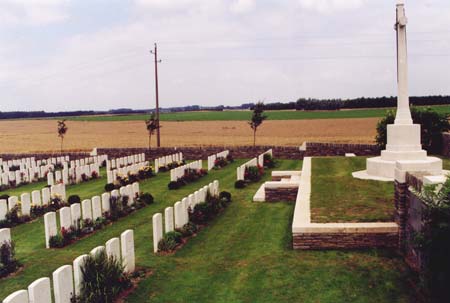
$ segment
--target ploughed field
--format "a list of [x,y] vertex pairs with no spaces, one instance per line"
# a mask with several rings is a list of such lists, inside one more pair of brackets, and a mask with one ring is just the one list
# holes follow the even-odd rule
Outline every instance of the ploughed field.
[[[351,119],[295,120],[268,120],[261,125],[257,133],[257,145],[300,146],[304,141],[315,142],[362,143],[373,143],[376,133],[376,125],[379,118],[357,118]],[[253,135],[247,121],[192,121],[180,122],[162,121],[161,140],[162,146],[198,146],[215,145],[219,146],[248,145],[253,145]],[[95,147],[148,147],[148,136],[144,121],[67,121],[68,131],[64,140],[64,150],[89,150]],[[45,151],[60,150],[60,141],[57,135],[57,126],[55,120],[0,120],[0,153]],[[155,145],[156,140],[152,137],[152,144]]]
[[[28,224],[24,224],[12,229],[12,237],[16,244],[17,257],[25,266],[17,275],[0,280],[0,300],[16,290],[25,288],[37,278],[48,276],[61,265],[70,264],[77,256],[86,253],[127,229],[134,229],[137,266],[150,268],[153,274],[141,282],[136,292],[128,298],[128,302],[366,302],[409,302],[410,298],[407,282],[407,271],[402,259],[385,250],[345,251],[295,251],[291,249],[291,225],[294,203],[253,203],[251,199],[262,182],[270,178],[270,171],[266,172],[264,179],[243,189],[235,189],[236,167],[246,160],[238,160],[223,169],[211,172],[206,176],[178,190],[168,191],[169,173],[164,173],[140,183],[140,190],[154,194],[155,203],[146,207],[63,249],[45,249],[43,218]],[[158,256],[153,254],[151,216],[205,185],[214,180],[220,180],[220,190],[230,191],[234,199],[229,207],[174,255]],[[77,192],[82,198],[104,192],[96,183],[87,182],[77,187]],[[301,161],[278,160],[276,170],[301,170]],[[70,193],[75,193],[70,186]]]

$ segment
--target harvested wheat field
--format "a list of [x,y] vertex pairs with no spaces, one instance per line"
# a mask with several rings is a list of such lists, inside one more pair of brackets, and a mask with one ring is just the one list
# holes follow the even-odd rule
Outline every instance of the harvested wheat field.
[[[274,121],[265,121],[258,130],[257,137],[257,145],[299,146],[305,141],[314,142],[367,143],[374,143],[375,129],[378,118],[357,118],[352,119],[296,120]],[[252,131],[246,121],[191,121],[189,122],[162,122],[162,146],[248,145],[252,145]],[[69,129],[64,141],[64,150],[87,150],[97,147],[147,147],[149,142],[144,122],[140,121],[97,122],[79,121],[67,121]],[[11,120],[9,121],[0,121],[0,153],[17,152],[50,151],[59,150],[60,142],[56,132],[56,120]]]

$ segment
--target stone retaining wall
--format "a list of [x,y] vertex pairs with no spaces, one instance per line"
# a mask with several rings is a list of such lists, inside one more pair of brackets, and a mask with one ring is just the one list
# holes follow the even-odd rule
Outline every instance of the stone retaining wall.
[[310,233],[312,234],[306,233],[297,234],[293,233],[293,249],[312,250],[339,249],[352,249],[375,248],[396,248],[398,241],[398,233]]
[[273,202],[284,201],[295,202],[298,192],[298,188],[265,188],[265,201],[268,202]]
[[345,156],[346,153],[353,153],[358,156],[378,156],[380,153],[380,149],[377,145],[373,144],[346,144],[326,143],[322,143],[306,142],[306,152],[305,156],[312,156],[310,157],[319,156]]

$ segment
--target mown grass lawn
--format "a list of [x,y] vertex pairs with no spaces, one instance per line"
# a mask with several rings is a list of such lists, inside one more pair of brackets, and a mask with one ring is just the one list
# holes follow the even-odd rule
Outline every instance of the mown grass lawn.
[[[153,275],[142,281],[135,293],[128,298],[128,302],[409,302],[409,296],[405,278],[407,270],[400,258],[384,250],[303,252],[291,250],[291,221],[294,207],[293,203],[254,203],[250,200],[260,184],[252,185],[242,190],[233,189],[236,167],[245,160],[240,160],[222,170],[212,172],[206,177],[177,191],[167,191],[168,172],[140,184],[141,189],[153,193],[156,203],[123,219],[91,236],[61,250],[45,250],[44,245],[43,219],[13,229],[12,234],[16,244],[18,258],[25,264],[25,269],[16,276],[0,280],[0,299],[14,291],[26,287],[37,278],[48,276],[59,266],[72,263],[73,259],[112,238],[129,228],[135,229],[135,237],[137,266],[152,268]],[[233,202],[221,215],[177,253],[170,256],[157,256],[152,253],[152,215],[179,200],[183,197],[215,179],[220,181],[221,190],[230,191],[233,195]],[[301,168],[301,161],[286,161],[278,162],[278,170],[292,170]]]
[[331,222],[362,222],[385,221],[393,221],[394,211],[394,187],[393,182],[382,182],[367,180],[361,180],[353,178],[352,172],[363,170],[366,168],[366,157],[360,157],[348,158],[340,157],[332,157],[328,158],[312,158],[312,178],[311,211],[312,221],[320,223]]

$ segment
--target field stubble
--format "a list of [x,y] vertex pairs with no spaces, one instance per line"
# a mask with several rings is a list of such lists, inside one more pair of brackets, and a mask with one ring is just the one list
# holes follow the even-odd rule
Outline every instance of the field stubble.
[[[376,132],[375,128],[379,118],[357,118],[353,119],[294,120],[265,121],[257,133],[257,145],[300,146],[304,141],[313,142],[358,143],[373,143]],[[207,121],[167,122],[163,121],[161,130],[162,146],[172,147],[177,146],[203,146],[214,145],[218,146],[231,145],[252,145],[252,131],[247,121]],[[87,150],[97,147],[148,147],[148,135],[143,121],[93,122],[89,121],[66,121],[69,129],[64,141],[64,150]],[[0,121],[0,153],[14,152],[55,151],[59,150],[60,141],[56,131],[56,120],[13,120],[11,121]],[[151,138],[153,145],[155,144],[155,138]]]

